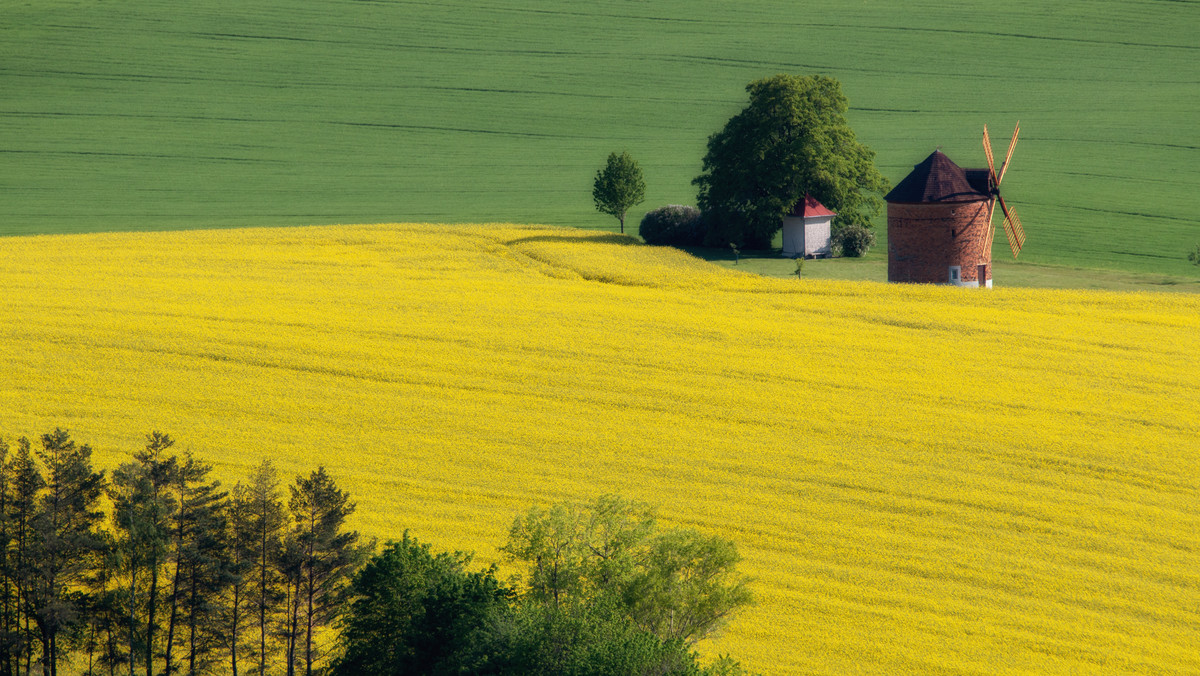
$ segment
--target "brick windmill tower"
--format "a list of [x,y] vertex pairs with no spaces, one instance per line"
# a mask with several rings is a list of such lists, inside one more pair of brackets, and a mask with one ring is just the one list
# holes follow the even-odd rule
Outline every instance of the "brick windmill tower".
[[888,204],[889,282],[937,283],[968,287],[992,287],[991,254],[994,231],[992,216],[997,200],[1005,216],[1004,227],[1015,259],[1026,239],[1015,209],[1007,207],[999,192],[999,186],[1011,159],[1019,130],[1018,124],[998,175],[995,170],[990,141],[985,125],[983,140],[988,169],[962,169],[937,149],[926,158],[885,197]]

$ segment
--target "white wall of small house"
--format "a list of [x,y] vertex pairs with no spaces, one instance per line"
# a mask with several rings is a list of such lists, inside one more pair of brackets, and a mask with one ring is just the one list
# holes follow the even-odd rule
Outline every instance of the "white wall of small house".
[[783,218],[782,241],[782,255],[786,257],[831,255],[831,226],[832,216],[802,217],[788,216]]
[[786,257],[795,257],[801,254],[804,250],[804,219],[800,217],[785,216],[783,220],[782,233],[782,255]]
[[805,255],[823,255],[827,256],[831,254],[831,228],[832,216],[805,217],[804,238],[804,245]]

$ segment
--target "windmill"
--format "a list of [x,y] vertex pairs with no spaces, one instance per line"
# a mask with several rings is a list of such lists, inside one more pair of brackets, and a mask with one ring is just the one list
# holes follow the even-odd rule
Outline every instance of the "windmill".
[[999,190],[1001,182],[1008,168],[1016,144],[1019,131],[1019,121],[1014,130],[1005,159],[1000,168],[999,175],[995,169],[992,147],[986,124],[983,131],[983,145],[988,164],[990,191],[994,200],[989,204],[988,219],[988,230],[985,242],[985,251],[991,251],[995,230],[992,220],[995,202],[998,201],[1004,215],[1004,228],[1014,259],[1018,257],[1025,241],[1025,236],[1022,225],[1015,209],[1007,206]]

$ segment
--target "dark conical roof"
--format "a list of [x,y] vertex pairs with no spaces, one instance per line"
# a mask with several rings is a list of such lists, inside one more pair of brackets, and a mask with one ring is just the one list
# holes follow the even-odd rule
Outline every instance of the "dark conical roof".
[[915,203],[938,202],[968,202],[985,200],[990,198],[985,186],[980,186],[979,176],[973,176],[976,180],[972,181],[968,179],[968,171],[958,166],[939,150],[935,150],[931,155],[914,167],[913,171],[885,196],[887,202]]

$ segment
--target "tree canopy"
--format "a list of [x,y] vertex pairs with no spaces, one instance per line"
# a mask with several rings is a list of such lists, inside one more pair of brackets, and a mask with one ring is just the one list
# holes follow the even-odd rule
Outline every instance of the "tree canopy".
[[692,181],[698,188],[698,204],[708,219],[707,244],[718,247],[731,243],[747,248],[768,248],[785,215],[807,192],[838,214],[833,226],[869,223],[869,218],[880,211],[889,184],[874,166],[874,152],[857,140],[845,117],[849,105],[837,80],[823,76],[797,76],[781,74],[748,84],[749,104],[709,139],[702,173]]
[[482,641],[481,633],[507,608],[509,593],[496,579],[494,568],[469,573],[465,568],[471,557],[461,552],[434,554],[428,545],[411,538],[406,531],[402,540],[390,543],[357,574],[352,585],[353,600],[343,624],[342,639],[344,654],[335,667],[334,674],[360,674],[458,673],[471,670],[474,646]]
[[610,152],[605,168],[597,171],[594,183],[593,198],[598,211],[618,218],[623,234],[625,218],[629,208],[641,203],[644,199],[645,186],[641,169],[637,163],[626,151],[619,155]]
[[590,505],[562,503],[545,510],[535,507],[515,519],[506,545],[500,550],[515,562],[527,564],[522,594],[526,600],[554,609],[570,609],[580,606],[603,606],[612,608],[640,628],[667,642],[677,640],[691,645],[712,633],[734,612],[752,601],[745,577],[735,571],[740,558],[732,541],[686,529],[659,531],[651,507],[612,495],[603,495]]

